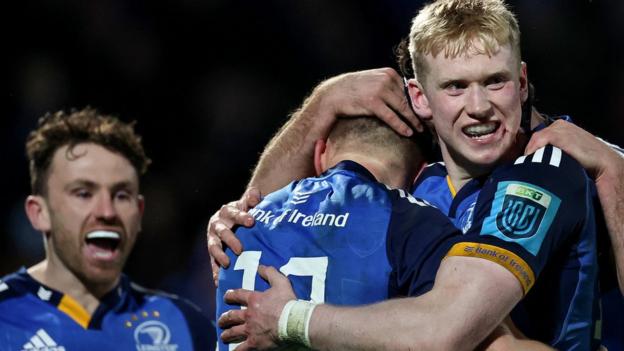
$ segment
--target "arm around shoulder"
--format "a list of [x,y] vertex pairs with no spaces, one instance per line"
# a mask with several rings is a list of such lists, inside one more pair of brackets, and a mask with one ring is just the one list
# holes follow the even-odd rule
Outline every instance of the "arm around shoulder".
[[385,349],[408,350],[472,350],[494,330],[522,297],[522,288],[515,276],[498,264],[483,259],[467,257],[449,257],[443,261],[437,275],[434,287],[431,291],[419,297],[396,299],[360,308],[341,308],[324,305],[318,306],[313,313],[309,330],[312,347],[321,350],[374,350]]

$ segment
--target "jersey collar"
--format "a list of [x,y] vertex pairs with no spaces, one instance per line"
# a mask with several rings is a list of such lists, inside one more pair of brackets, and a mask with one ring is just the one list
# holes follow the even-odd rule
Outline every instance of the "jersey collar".
[[348,160],[343,160],[330,169],[324,173],[324,175],[337,170],[344,170],[352,172],[364,177],[375,182],[378,182],[374,175],[363,166],[358,163],[354,161]]
[[41,283],[34,279],[27,271],[24,266],[21,269],[3,279],[3,282],[8,285],[14,294],[21,295],[30,294],[62,311],[85,329],[90,328],[99,328],[102,319],[105,314],[110,311],[117,311],[123,308],[130,295],[130,283],[128,278],[122,274],[118,285],[100,299],[100,303],[93,315],[89,315],[73,298]]

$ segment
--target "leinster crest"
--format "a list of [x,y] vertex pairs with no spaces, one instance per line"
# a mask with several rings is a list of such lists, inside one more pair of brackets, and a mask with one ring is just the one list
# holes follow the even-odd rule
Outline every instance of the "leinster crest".
[[507,186],[500,211],[496,217],[496,225],[499,231],[506,236],[513,239],[527,238],[536,234],[543,220],[551,201],[551,196],[532,187],[516,183]]

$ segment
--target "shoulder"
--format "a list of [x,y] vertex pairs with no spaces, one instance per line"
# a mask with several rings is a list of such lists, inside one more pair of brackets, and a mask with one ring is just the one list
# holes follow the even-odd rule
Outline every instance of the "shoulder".
[[181,297],[175,294],[169,293],[161,290],[153,289],[146,288],[136,283],[132,282],[130,284],[131,293],[137,300],[168,301],[174,304],[179,309],[184,312],[188,311],[192,313],[201,313],[201,309],[196,305],[189,300]]
[[585,193],[589,187],[590,183],[585,171],[582,167],[576,160],[560,149],[550,145],[548,145],[537,150],[535,153],[517,158],[514,162],[496,169],[492,174],[486,183],[486,188],[489,183],[494,183],[505,184],[510,181],[523,182],[543,189],[563,197],[574,195],[585,196]]
[[194,349],[199,350],[208,350],[213,348],[216,341],[215,328],[215,324],[205,316],[202,313],[201,309],[195,304],[189,300],[173,294],[159,290],[145,288],[135,283],[130,283],[131,292],[138,301],[157,303],[168,302],[181,314],[186,322],[186,326],[178,326],[187,329],[193,341]]
[[441,178],[443,179],[448,175],[444,162],[437,162],[428,165],[424,168],[422,170],[418,176],[414,184],[414,188],[417,188],[421,184],[426,181],[430,181]]
[[448,238],[459,234],[459,231],[445,215],[438,209],[425,200],[419,199],[413,196],[401,189],[391,189],[390,194],[393,201],[393,210],[391,219],[388,230],[388,237],[391,243],[397,244],[401,247],[411,242],[420,247],[424,247],[431,243],[443,241]]
[[4,303],[12,299],[25,295],[27,292],[27,290],[22,288],[24,278],[22,269],[20,270],[0,278],[0,304]]
[[510,172],[527,171],[537,171],[536,177],[543,173],[553,173],[574,172],[569,175],[584,176],[584,171],[581,165],[573,158],[559,148],[551,145],[547,145],[530,154],[519,157],[511,164],[506,166],[500,167],[493,172],[493,176],[500,176]]

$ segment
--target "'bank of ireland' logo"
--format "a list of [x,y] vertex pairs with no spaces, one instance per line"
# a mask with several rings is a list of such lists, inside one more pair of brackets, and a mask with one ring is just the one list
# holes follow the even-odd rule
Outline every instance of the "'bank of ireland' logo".
[[549,195],[530,187],[518,184],[511,184],[507,187],[502,206],[502,211],[496,216],[496,223],[499,230],[505,235],[511,238],[526,238],[535,235],[550,204],[551,198]]
[[545,237],[557,214],[561,201],[556,195],[542,188],[532,184],[515,181],[499,182],[493,201],[490,214],[484,219],[480,234],[494,236],[506,241],[517,243],[534,255],[538,253]]
[[170,344],[171,334],[169,328],[161,322],[153,320],[149,320],[142,323],[134,330],[134,337],[137,347],[137,351],[177,351],[178,345],[174,344]]

